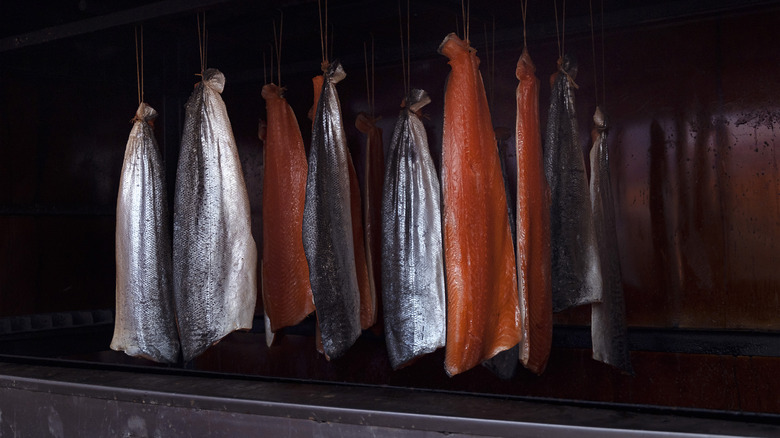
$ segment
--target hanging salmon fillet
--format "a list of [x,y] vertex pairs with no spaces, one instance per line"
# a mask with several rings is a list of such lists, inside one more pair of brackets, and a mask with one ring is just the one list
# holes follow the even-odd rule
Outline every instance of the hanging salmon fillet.
[[[349,173],[350,197],[354,252],[355,256],[355,266],[360,294],[360,314],[361,328],[366,329],[374,325],[377,317],[377,297],[371,278],[367,261],[368,257],[363,228],[360,189],[356,171],[350,154],[347,151],[347,157]],[[313,122],[323,84],[324,75],[313,77],[314,92],[314,104],[308,113]]]
[[117,203],[116,224],[116,318],[111,349],[160,362],[174,363],[179,360],[180,348],[174,311],[169,215],[162,163],[150,122],[157,116],[157,112],[145,103],[141,103],[138,107],[127,143],[121,175]]
[[431,101],[423,90],[413,89],[407,97],[395,127],[390,147],[382,204],[383,299],[386,342],[391,363],[394,369],[404,366],[414,359],[444,346],[446,333],[446,306],[441,224],[440,189],[436,170],[429,152],[426,131],[418,115],[419,110]]
[[356,271],[360,296],[360,325],[362,329],[367,329],[375,324],[377,316],[377,301],[374,288],[370,279],[369,269],[367,263],[367,251],[365,243],[360,189],[356,171],[350,154],[347,152],[347,156],[350,184],[350,193],[351,213]]
[[360,335],[360,293],[357,274],[353,230],[349,155],[342,123],[340,105],[335,85],[346,76],[338,61],[334,61],[327,69],[319,97],[316,102],[307,180],[303,227],[303,244],[309,267],[310,279],[324,352],[329,359],[334,359],[344,354]]
[[520,359],[524,366],[537,375],[544,371],[550,353],[552,337],[552,314],[550,224],[550,192],[544,173],[539,114],[539,81],[535,75],[535,67],[525,47],[516,66],[516,75],[519,82],[516,92],[517,106],[516,129],[517,155],[517,265],[522,327],[522,339],[520,351]]
[[256,276],[257,252],[251,232],[249,202],[235,141],[225,105],[220,95],[225,85],[225,76],[216,69],[207,69],[187,102],[182,142],[178,164],[174,208],[174,290],[182,350],[185,362],[191,360],[232,331],[251,328],[256,302],[257,280]]
[[[382,130],[376,126],[376,120],[364,113],[359,113],[356,120],[356,127],[367,136],[365,151],[365,158],[363,196],[362,201],[365,250],[369,284],[374,300],[375,308],[373,312],[379,319],[379,312],[382,308],[381,300],[382,292],[382,264],[381,260],[382,230],[382,202],[384,178],[384,151],[382,137]],[[366,309],[366,312],[371,313],[371,309]]]
[[452,376],[467,370],[500,352],[516,345],[520,340],[520,320],[514,250],[511,238],[505,195],[497,149],[486,97],[474,49],[454,34],[449,34],[439,48],[439,52],[448,57],[452,70],[446,86],[444,114],[442,180],[444,208],[444,242],[447,289],[447,342],[445,369]]
[[263,258],[262,267],[263,289],[263,304],[272,332],[300,323],[305,317],[314,311],[314,304],[310,285],[308,264],[305,256],[301,234],[308,164],[299,127],[294,113],[282,94],[283,89],[273,84],[266,84],[261,91],[266,102],[267,116],[267,130],[265,148],[263,187]]
[[606,117],[598,106],[593,117],[594,125],[592,132],[593,145],[590,152],[590,163],[591,167],[590,190],[593,217],[601,262],[603,281],[603,293],[601,302],[592,305],[592,330],[593,358],[616,367],[629,374],[633,373],[629,355],[625,310],[614,207],[614,201],[612,193],[607,140],[608,127]]
[[559,70],[551,77],[552,89],[544,150],[545,175],[549,184],[551,196],[551,268],[553,311],[558,312],[574,306],[599,302],[601,298],[601,272],[595,239],[586,169],[579,139],[574,94],[577,65],[573,57],[566,55],[559,63]]

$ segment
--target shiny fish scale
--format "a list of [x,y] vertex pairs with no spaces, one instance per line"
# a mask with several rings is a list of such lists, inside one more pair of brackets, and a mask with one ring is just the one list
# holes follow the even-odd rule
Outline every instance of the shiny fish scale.
[[157,116],[156,111],[144,103],[140,103],[127,144],[121,175],[117,204],[116,229],[116,318],[113,338],[110,347],[133,356],[139,356],[162,362],[177,362],[180,350],[174,313],[173,296],[171,281],[171,247],[167,199],[161,159],[151,127],[148,122]]
[[576,62],[566,54],[561,68],[572,76],[571,81],[561,70],[557,73],[552,90],[544,149],[545,172],[551,191],[551,237],[552,259],[551,269],[553,301],[553,311],[557,312],[570,307],[601,301],[601,274],[594,233],[587,176],[582,152],[578,137],[578,130],[575,107],[573,80],[577,69]]
[[592,327],[593,358],[606,363],[632,374],[628,345],[625,311],[614,207],[609,166],[607,138],[608,126],[604,115],[598,106],[594,115],[594,141],[590,153],[591,174],[590,189],[593,216],[601,262],[603,281],[603,294],[601,303],[597,303],[592,306]]
[[411,90],[394,129],[385,178],[382,208],[382,242],[383,302],[386,342],[392,366],[396,369],[418,356],[432,352],[445,345],[446,331],[446,304],[442,241],[440,188],[436,170],[429,152],[425,128],[415,112],[431,101],[424,90]]
[[347,149],[341,116],[341,110],[335,85],[346,76],[338,61],[334,61],[326,73],[314,120],[306,188],[303,225],[303,243],[309,267],[310,279],[325,355],[332,360],[344,354],[360,335],[360,302],[353,243]]
[[218,70],[210,69],[204,73],[204,81],[197,85],[186,105],[186,116],[177,173],[174,214],[174,287],[182,350],[185,362],[190,360],[234,330],[251,328],[256,298],[256,270],[257,256],[255,244],[251,234],[249,203],[235,141],[225,106],[220,94],[224,86],[224,76]]

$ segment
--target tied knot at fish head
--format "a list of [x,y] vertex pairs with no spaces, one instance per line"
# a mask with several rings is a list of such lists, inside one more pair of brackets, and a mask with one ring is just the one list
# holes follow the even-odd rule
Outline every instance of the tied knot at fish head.
[[[517,79],[521,80],[525,78],[534,77],[536,69],[534,64],[531,59],[526,48],[525,47],[518,61],[516,67],[516,75]],[[560,69],[560,63],[559,66]]]
[[286,90],[285,86],[284,88],[272,83],[270,83],[263,86],[261,93],[262,97],[266,100],[283,98],[284,93]]
[[145,122],[153,126],[153,120],[157,117],[158,113],[152,107],[148,105],[143,101],[139,106],[136,112],[134,118],[130,121],[133,123],[140,121]]
[[361,112],[357,115],[355,124],[359,131],[368,134],[371,130],[376,128],[376,124],[382,117],[373,117],[365,112]]
[[402,100],[401,108],[407,108],[413,113],[419,117],[424,117],[421,112],[422,108],[431,102],[431,100],[427,92],[421,89],[415,89],[417,88],[411,90],[407,96]]
[[335,84],[339,82],[345,78],[346,74],[339,60],[333,60],[327,68],[325,75],[331,83]]
[[210,68],[203,71],[203,78],[202,83],[221,94],[224,89],[225,83],[225,78],[224,74],[217,69]]
[[573,55],[565,54],[563,58],[559,58],[557,62],[559,72],[563,73],[567,79],[570,85],[577,89],[579,88],[575,81],[578,71],[578,64],[576,59]]
[[608,130],[609,119],[605,112],[598,106],[597,106],[593,116],[594,128],[599,132],[603,132]]

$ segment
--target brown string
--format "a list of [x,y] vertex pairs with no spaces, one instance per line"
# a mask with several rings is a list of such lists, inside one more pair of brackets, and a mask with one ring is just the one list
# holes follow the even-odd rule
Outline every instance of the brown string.
[[[273,24],[274,46],[273,48],[276,55],[277,61],[277,82],[279,87],[282,88],[281,79],[281,63],[282,41],[283,19],[283,13],[280,9],[280,22],[278,34],[277,35],[276,22],[274,19]],[[273,80],[273,55],[272,57],[272,82]]]
[[601,52],[602,60],[602,104],[606,105],[606,79],[605,58],[604,39],[604,11],[603,0],[600,1],[601,5],[600,9],[601,17],[601,46],[602,54]]
[[406,54],[407,58],[406,63],[406,70],[408,90],[405,90],[408,95],[411,89],[411,81],[410,66],[411,62],[410,35],[410,2],[411,1],[407,0],[407,17],[406,15],[407,33],[406,41],[407,47]]
[[277,53],[277,72],[278,72],[277,76],[278,84],[280,88],[282,87],[281,78],[281,59],[282,47],[283,17],[283,13],[280,9],[280,23],[278,40]]
[[201,13],[196,14],[197,20],[198,33],[199,47],[200,60],[201,72],[201,77],[205,70],[207,62],[207,40],[206,19],[206,15],[205,10],[202,14],[203,15],[202,26],[201,24]]
[[369,71],[367,52],[367,44],[364,40],[364,61],[365,69],[366,87],[367,95],[366,93],[368,108],[369,106],[369,112],[371,112],[371,94],[370,90]]
[[523,0],[525,1],[521,1],[521,11],[523,26],[523,37],[524,49],[527,49],[527,45],[526,43],[527,39],[526,34],[526,25],[527,5],[527,1],[529,0]]
[[324,39],[323,26],[322,13],[321,0],[318,0],[318,9],[320,29],[321,50],[322,62],[324,65],[325,61],[325,52]]
[[598,90],[598,82],[597,78],[598,76],[596,60],[596,52],[594,31],[593,16],[592,0],[589,0],[590,25],[591,29],[592,55],[593,70],[594,90],[596,104],[597,108],[599,103],[598,101],[599,97]]
[[140,53],[141,53],[139,58],[139,43],[138,26],[136,26],[135,31],[135,48],[136,62],[137,84],[138,101],[139,105],[143,102],[143,79],[142,81],[143,67],[142,65],[143,61],[143,49],[142,32],[141,34]]
[[406,60],[404,39],[403,24],[403,16],[402,11],[401,0],[399,0],[398,3],[399,25],[399,32],[401,48],[402,74],[404,94],[406,94],[408,89],[407,79],[406,74],[407,70],[406,65]]
[[554,0],[555,21],[556,27],[556,35],[558,47],[558,53],[559,63],[561,63],[563,58],[563,56],[561,46],[561,41],[559,27],[559,23],[557,7],[557,0]]

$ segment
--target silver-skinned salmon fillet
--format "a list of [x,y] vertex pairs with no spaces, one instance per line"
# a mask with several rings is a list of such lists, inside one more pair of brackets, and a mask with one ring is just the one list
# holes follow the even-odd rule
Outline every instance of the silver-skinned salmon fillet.
[[126,147],[119,188],[116,217],[116,315],[114,333],[110,347],[115,350],[161,362],[171,363],[178,361],[180,352],[179,339],[175,319],[172,283],[171,249],[169,217],[163,166],[150,123],[158,113],[145,103],[141,103],[136,113],[133,126]]
[[590,153],[591,176],[590,181],[590,188],[592,211],[600,257],[603,282],[603,293],[601,302],[592,305],[591,323],[593,350],[593,358],[616,367],[627,373],[632,373],[628,345],[625,310],[614,207],[614,199],[612,194],[607,137],[608,129],[607,118],[598,106],[593,117],[594,126],[592,132],[593,144]]
[[190,360],[234,330],[251,328],[256,303],[257,287],[256,269],[257,249],[251,233],[249,201],[235,141],[225,105],[220,95],[225,85],[224,75],[216,69],[207,69],[203,75],[203,81],[198,84],[186,104],[186,115],[178,165],[174,206],[174,288],[182,351],[185,362]]
[[407,97],[393,133],[385,176],[382,210],[382,243],[383,305],[386,342],[391,364],[395,370],[416,358],[444,346],[446,337],[446,304],[442,237],[440,188],[436,170],[429,151],[425,129],[417,113],[430,99],[425,91],[414,88]]
[[592,219],[588,181],[583,154],[579,141],[578,126],[575,109],[574,82],[577,71],[577,64],[573,57],[566,55],[560,63],[558,72],[551,77],[552,89],[544,148],[544,164],[551,195],[550,213],[551,217],[551,246],[552,250],[551,267],[553,311],[557,312],[575,306],[597,302],[601,300],[601,275]]
[[309,267],[310,280],[324,352],[329,359],[334,359],[344,354],[360,335],[360,299],[353,242],[349,159],[343,127],[339,100],[335,85],[347,75],[337,60],[328,67],[316,107],[309,158],[303,225],[303,244]]

